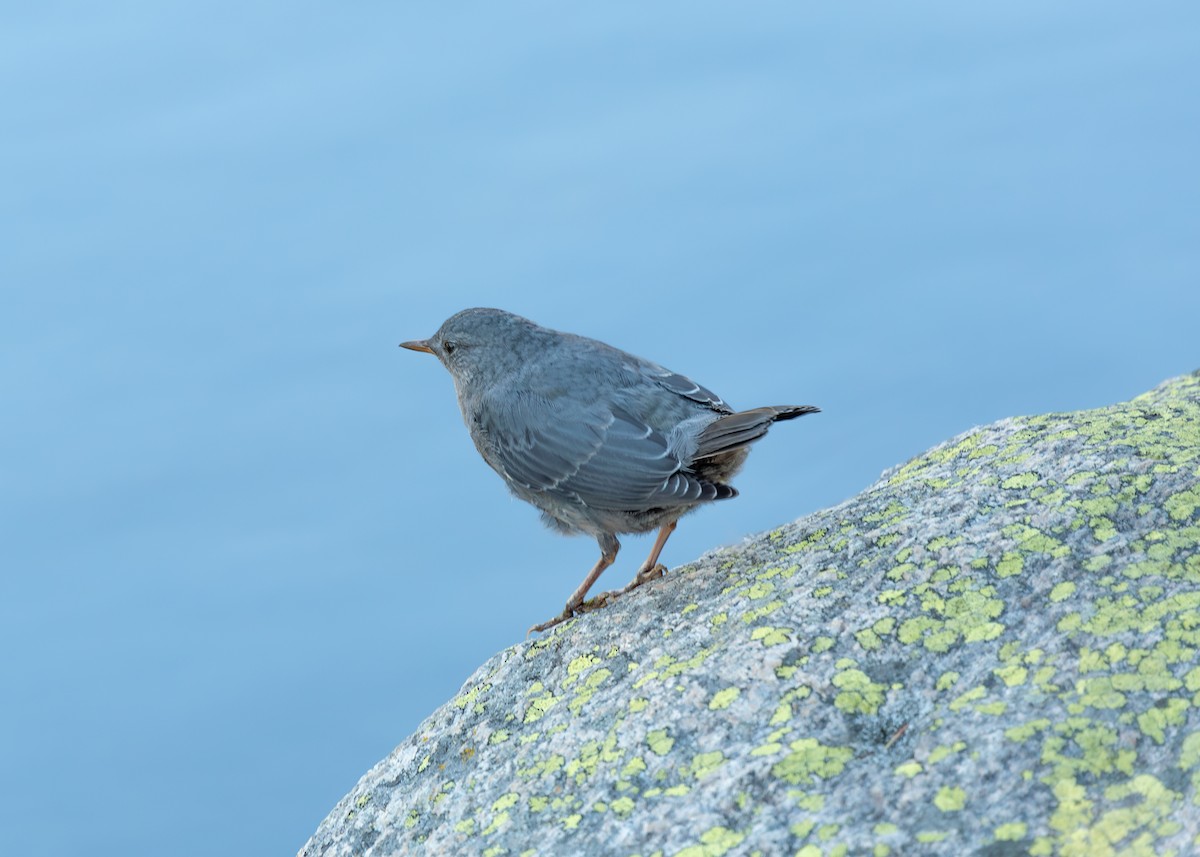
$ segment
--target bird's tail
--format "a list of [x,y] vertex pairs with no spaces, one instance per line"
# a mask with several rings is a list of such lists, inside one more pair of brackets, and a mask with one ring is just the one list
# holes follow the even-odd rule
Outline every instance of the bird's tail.
[[819,412],[819,408],[811,406],[771,406],[742,411],[722,417],[705,427],[698,439],[698,448],[692,460],[701,459],[746,446],[763,437],[772,423]]

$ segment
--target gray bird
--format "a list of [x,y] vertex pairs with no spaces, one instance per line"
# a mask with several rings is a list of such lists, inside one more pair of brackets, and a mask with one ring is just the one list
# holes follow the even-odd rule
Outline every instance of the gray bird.
[[813,406],[773,406],[736,412],[718,396],[684,376],[596,340],[545,328],[519,316],[498,309],[472,308],[451,316],[430,339],[400,343],[402,348],[434,354],[452,375],[465,424],[478,451],[516,496],[540,508],[544,523],[567,534],[587,533],[597,538],[602,556],[568,600],[562,614],[529,630],[541,632],[584,610],[602,606],[619,592],[608,593],[584,605],[587,592],[618,554],[617,534],[659,531],[651,552],[624,593],[663,573],[657,559],[680,517],[703,503],[731,498],[739,493],[727,483],[747,459],[749,445],[764,436],[772,423],[819,411]]

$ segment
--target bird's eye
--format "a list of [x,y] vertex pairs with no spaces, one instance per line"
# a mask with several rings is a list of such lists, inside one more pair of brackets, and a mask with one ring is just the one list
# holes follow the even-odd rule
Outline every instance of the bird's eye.
[[442,344],[444,352],[448,355],[453,354],[458,347],[458,344],[454,340],[450,340],[443,340]]

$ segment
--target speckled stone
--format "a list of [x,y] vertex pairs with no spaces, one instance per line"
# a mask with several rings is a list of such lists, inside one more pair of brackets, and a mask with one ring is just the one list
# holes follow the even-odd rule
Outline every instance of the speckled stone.
[[970,431],[890,472],[856,498],[681,568],[612,605],[496,655],[340,802],[301,851],[301,855],[629,855],[675,857],[734,855],[1154,855],[1195,853],[1200,840],[1200,373],[1171,381],[1130,402],[1092,411],[1011,419]]

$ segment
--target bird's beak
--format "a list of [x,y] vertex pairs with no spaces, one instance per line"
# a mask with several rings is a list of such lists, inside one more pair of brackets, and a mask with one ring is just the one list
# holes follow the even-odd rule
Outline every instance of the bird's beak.
[[435,353],[428,343],[428,340],[417,340],[399,343],[401,348],[433,354]]

